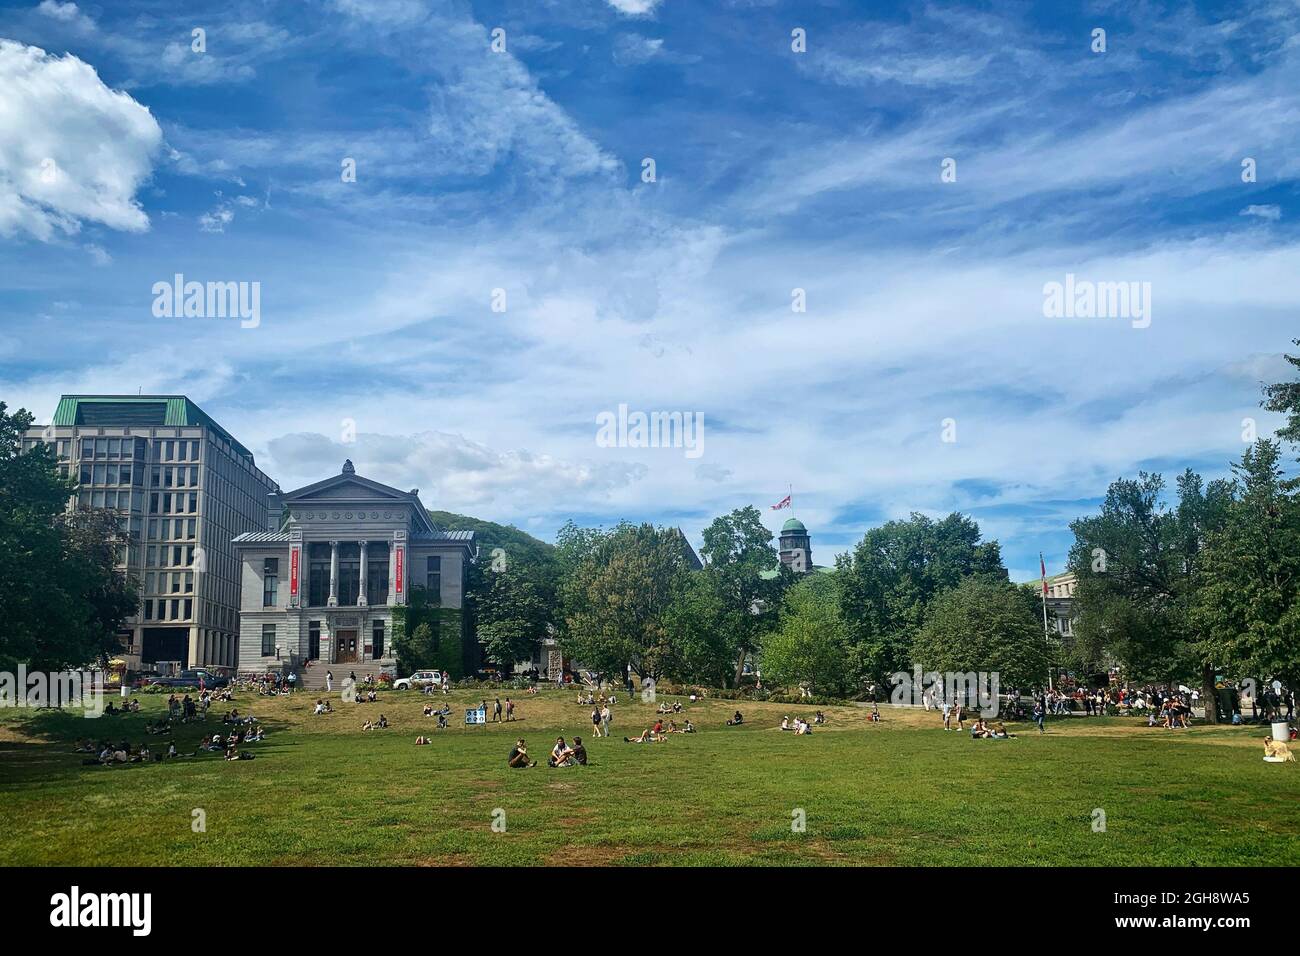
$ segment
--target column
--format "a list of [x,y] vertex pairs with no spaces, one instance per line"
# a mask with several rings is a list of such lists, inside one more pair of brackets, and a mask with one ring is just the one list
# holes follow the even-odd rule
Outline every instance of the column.
[[359,542],[360,559],[359,566],[359,593],[357,603],[358,607],[364,607],[368,605],[367,592],[368,564],[367,557],[367,542],[363,540]]
[[330,584],[328,602],[329,607],[338,607],[337,590],[339,566],[338,541],[330,541],[331,551],[330,578]]

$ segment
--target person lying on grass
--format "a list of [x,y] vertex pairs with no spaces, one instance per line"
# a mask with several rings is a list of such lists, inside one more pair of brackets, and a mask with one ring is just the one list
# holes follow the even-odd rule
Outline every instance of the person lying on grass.
[[624,737],[624,742],[634,743],[657,742],[662,742],[667,738],[661,737],[656,737],[655,733],[652,728],[648,728],[638,737]]
[[732,726],[741,725],[743,722],[743,716],[739,710],[734,713],[733,717],[726,722],[728,726]]
[[517,739],[515,747],[511,751],[508,758],[508,767],[519,769],[536,766],[536,762],[529,759],[526,748],[524,738]]

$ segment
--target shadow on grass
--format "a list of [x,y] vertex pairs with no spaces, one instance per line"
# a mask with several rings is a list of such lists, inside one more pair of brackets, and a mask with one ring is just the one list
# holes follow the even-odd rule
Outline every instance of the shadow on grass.
[[[106,769],[120,773],[153,765],[157,761],[101,764],[97,761],[87,763],[92,754],[74,749],[79,742],[89,739],[97,743],[105,741],[115,745],[125,739],[134,753],[143,742],[151,752],[163,751],[174,741],[179,752],[188,756],[173,758],[187,762],[225,761],[223,754],[198,751],[198,744],[218,733],[225,739],[235,725],[222,723],[219,717],[174,723],[168,733],[149,734],[144,727],[165,715],[154,711],[88,717],[80,710],[41,709],[23,712],[15,719],[7,720],[4,725],[19,732],[29,739],[0,743],[0,786],[35,782],[48,783],[78,776],[84,771]],[[256,719],[270,741],[288,730],[287,721]],[[271,754],[282,748],[266,747],[260,741],[241,745],[241,750],[259,755]]]

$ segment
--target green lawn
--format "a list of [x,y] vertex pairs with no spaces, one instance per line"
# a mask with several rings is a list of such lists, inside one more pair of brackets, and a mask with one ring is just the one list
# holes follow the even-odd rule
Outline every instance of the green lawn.
[[[885,722],[872,726],[860,708],[826,708],[831,724],[804,738],[775,729],[787,706],[744,704],[745,726],[722,725],[735,706],[726,700],[687,706],[701,732],[652,745],[626,745],[621,738],[648,725],[653,706],[619,704],[613,738],[589,738],[589,711],[558,692],[516,698],[522,719],[515,724],[434,731],[417,692],[392,692],[373,705],[337,705],[335,715],[313,718],[311,696],[275,700],[241,694],[236,705],[263,718],[270,738],[247,747],[257,759],[230,763],[211,755],[159,764],[85,767],[69,742],[84,735],[141,742],[144,722],[164,708],[165,697],[141,696],[146,713],[91,722],[69,714],[9,710],[0,714],[0,793],[5,813],[0,856],[8,865],[623,864],[1300,865],[1300,765],[1262,762],[1262,728],[1207,727],[1169,733],[1130,719],[1059,719],[1040,737],[1032,726],[1016,726],[1017,740],[981,741],[942,730],[935,715],[884,708]],[[587,768],[509,770],[504,759],[516,735],[525,736],[539,762],[558,733],[585,738],[592,761]],[[205,725],[191,725],[176,735],[178,746],[190,751]],[[394,727],[363,734],[360,724],[383,711]],[[452,694],[454,718],[479,696]],[[192,810],[205,810],[207,832],[192,832]],[[791,832],[795,809],[806,812],[806,833]],[[1106,833],[1093,832],[1093,809],[1106,812]],[[497,809],[505,812],[505,833],[490,827]],[[413,746],[422,731],[435,739],[430,747]]]

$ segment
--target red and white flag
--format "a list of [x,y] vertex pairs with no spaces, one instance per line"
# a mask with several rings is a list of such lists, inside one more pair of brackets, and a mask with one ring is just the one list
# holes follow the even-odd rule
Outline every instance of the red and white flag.
[[791,505],[791,495],[789,494],[776,504],[769,507],[772,510],[778,510],[792,506]]
[[1048,592],[1048,587],[1046,579],[1045,563],[1044,562],[1042,553],[1040,551],[1040,569],[1042,584],[1042,592],[1045,597]]

